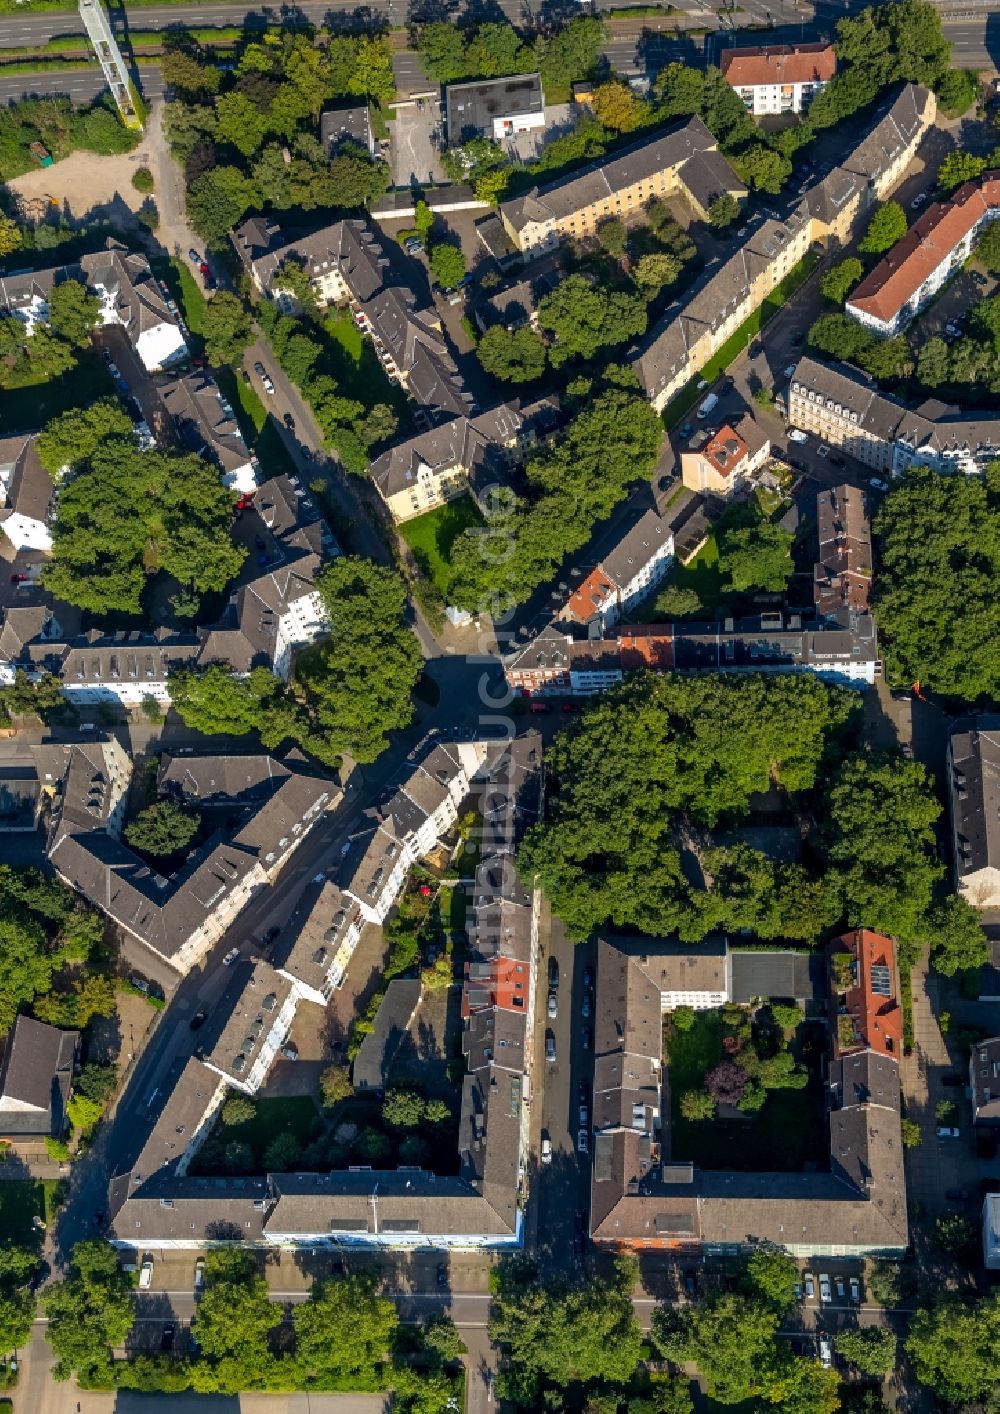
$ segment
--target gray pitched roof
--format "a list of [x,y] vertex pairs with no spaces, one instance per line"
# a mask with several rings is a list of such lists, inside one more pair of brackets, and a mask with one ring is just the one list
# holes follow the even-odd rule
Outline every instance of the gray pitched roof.
[[1000,714],[985,714],[961,719],[952,726],[949,742],[950,771],[949,776],[950,801],[953,827],[957,841],[956,868],[959,881],[984,869],[1000,867]]
[[419,979],[396,978],[389,983],[378,1009],[372,1030],[365,1037],[353,1064],[352,1079],[356,1089],[382,1090],[392,1062],[406,1034],[406,1030],[420,1001],[421,983]]
[[252,458],[232,410],[225,401],[215,380],[205,370],[197,370],[159,385],[157,391],[184,448],[214,461],[226,475],[250,463]]
[[51,1136],[61,1138],[66,1124],[66,1106],[69,1100],[79,1036],[77,1031],[64,1031],[19,1014],[3,1045],[3,1055],[0,1061],[0,1134],[13,1137]]
[[[299,260],[310,274],[319,275],[331,269],[338,270],[356,300],[369,300],[382,287],[385,259],[372,232],[361,220],[343,220],[295,241],[280,244],[277,232],[271,235],[268,250],[254,259],[254,268],[265,290],[269,292],[279,283],[280,267],[289,259]],[[258,232],[247,232],[248,238],[253,239]]]
[[0,524],[13,513],[44,523],[49,521],[53,506],[53,484],[51,476],[42,466],[37,453],[37,440],[33,435],[23,434],[19,436],[0,439],[0,495],[4,496],[4,505],[0,512]]

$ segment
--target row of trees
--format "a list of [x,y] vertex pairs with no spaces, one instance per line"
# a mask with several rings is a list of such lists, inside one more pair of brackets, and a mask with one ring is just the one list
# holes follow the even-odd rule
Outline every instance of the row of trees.
[[[934,825],[942,810],[922,766],[898,756],[845,755],[845,730],[857,706],[849,690],[829,687],[812,677],[716,676],[683,677],[640,675],[594,702],[575,729],[558,737],[550,754],[550,771],[559,788],[551,794],[548,818],[528,832],[522,849],[525,869],[538,872],[555,909],[579,938],[608,923],[660,936],[676,933],[691,943],[718,929],[815,943],[836,925],[864,926],[887,933],[909,947],[930,941],[936,967],[948,974],[986,961],[986,945],[977,914],[964,900],[947,896],[943,869],[934,852]],[[778,785],[810,829],[804,864],[778,864],[742,843],[722,845],[711,833],[745,818],[751,793]],[[694,886],[683,856],[697,854],[703,883]]]
[[330,765],[346,752],[361,763],[374,760],[387,744],[387,732],[405,727],[412,718],[412,691],[423,666],[419,646],[406,624],[406,589],[398,573],[360,557],[339,557],[317,574],[316,585],[329,626],[328,638],[297,656],[294,681],[288,689],[266,669],[256,669],[242,678],[217,665],[200,672],[182,670],[171,677],[172,704],[187,725],[206,734],[259,732],[264,745],[272,749],[290,738]]
[[[102,918],[59,881],[45,879],[35,870],[15,870],[5,865],[0,866],[0,1032],[8,1032],[18,1011],[30,1006],[40,1019],[71,1026],[86,1024],[90,1013],[78,1022],[80,997],[86,980],[108,980],[88,976],[87,965],[98,960],[103,936]],[[110,1007],[90,988],[86,995],[101,1004],[94,1009],[108,1015],[114,1004],[114,987],[110,984]],[[71,1020],[60,1019],[64,1010],[75,1012]]]
[[[70,99],[57,97],[24,99],[4,106],[0,112],[0,181],[6,181],[37,168],[28,147],[34,142],[41,142],[57,161],[78,149],[106,155],[130,152],[141,140],[141,135],[124,127],[119,119],[113,99],[106,95],[90,105],[75,108]],[[10,254],[1,247],[0,254]]]
[[655,465],[663,434],[662,424],[646,400],[633,391],[634,374],[622,372],[623,385],[593,389],[589,379],[575,380],[568,389],[580,408],[557,442],[533,452],[525,466],[525,495],[499,497],[484,526],[464,533],[453,545],[449,602],[471,609],[524,602],[538,586],[552,579],[565,557],[585,545],[596,523],[610,514],[631,483],[649,475]]
[[417,48],[428,76],[437,83],[448,84],[461,79],[488,78],[540,71],[547,103],[568,99],[571,83],[591,76],[596,68],[600,44],[604,34],[602,22],[595,17],[574,17],[562,26],[549,28],[528,41],[508,22],[482,23],[466,30],[445,21],[422,25],[417,36]]
[[248,37],[229,78],[192,43],[181,37],[163,59],[164,76],[177,96],[167,107],[165,124],[172,151],[183,166],[188,186],[187,206],[192,225],[211,245],[222,243],[228,230],[249,210],[267,205],[275,210],[358,207],[385,191],[389,177],[385,164],[371,160],[367,151],[347,143],[330,160],[316,134],[320,111],[329,100],[348,96],[382,105],[395,94],[389,43],[383,36],[326,36],[320,46],[310,34],[286,33],[262,43]]
[[57,378],[77,365],[79,351],[88,347],[92,330],[100,319],[100,300],[86,292],[85,285],[71,278],[55,286],[49,301],[50,309],[48,323],[36,323],[33,329],[18,318],[0,319],[0,388],[10,388],[45,382]]

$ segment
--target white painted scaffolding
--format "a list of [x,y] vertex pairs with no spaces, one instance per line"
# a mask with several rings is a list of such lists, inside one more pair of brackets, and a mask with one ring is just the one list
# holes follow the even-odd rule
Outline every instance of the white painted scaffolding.
[[127,127],[142,131],[143,123],[136,104],[136,96],[124,60],[110,27],[109,21],[100,0],[79,0],[79,13],[113,95],[123,122]]

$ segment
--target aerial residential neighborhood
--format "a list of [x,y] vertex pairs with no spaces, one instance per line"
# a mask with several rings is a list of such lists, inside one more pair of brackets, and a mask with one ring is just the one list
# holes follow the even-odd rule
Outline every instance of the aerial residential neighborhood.
[[1000,53],[992,8],[919,0],[823,4],[491,6],[191,5],[189,0],[0,0],[0,1413],[539,1414],[989,1414],[1000,1405],[1000,359]]

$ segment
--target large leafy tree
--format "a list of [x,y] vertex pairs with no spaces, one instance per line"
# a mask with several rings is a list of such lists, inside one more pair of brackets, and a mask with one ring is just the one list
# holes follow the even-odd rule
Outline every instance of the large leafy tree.
[[110,1382],[113,1363],[112,1349],[124,1343],[132,1327],[134,1317],[131,1282],[120,1266],[118,1254],[110,1244],[99,1240],[89,1240],[76,1244],[72,1251],[68,1274],[62,1281],[48,1287],[43,1294],[42,1304],[49,1321],[46,1334],[56,1357],[53,1373],[57,1379],[64,1380],[75,1374],[95,1384]]
[[53,559],[44,576],[47,588],[57,597],[96,614],[141,612],[141,594],[148,575],[161,569],[199,594],[222,589],[236,576],[247,552],[234,544],[229,536],[235,497],[222,485],[217,469],[197,456],[163,452],[139,452],[135,446],[119,440],[95,449],[88,466],[63,487],[53,532]]
[[398,1324],[398,1317],[394,1302],[378,1294],[377,1280],[365,1274],[315,1284],[309,1300],[295,1307],[294,1317],[298,1360],[308,1379],[339,1378],[366,1373],[382,1364],[391,1347]]
[[134,423],[116,398],[105,398],[55,417],[46,426],[38,439],[38,454],[43,466],[52,474],[86,463],[105,442],[114,439],[130,441],[134,439]]
[[358,762],[374,761],[387,744],[387,732],[408,726],[413,711],[411,694],[423,666],[419,644],[405,622],[407,596],[405,584],[397,572],[358,557],[340,557],[322,571],[315,581],[329,621],[329,638],[299,659],[295,676],[320,729],[334,751],[350,753]]
[[31,1285],[38,1269],[39,1259],[30,1249],[9,1245],[0,1248],[0,1353],[7,1355],[28,1342],[35,1313],[35,1298]]
[[161,858],[166,858],[186,848],[197,833],[200,822],[199,817],[185,809],[175,801],[167,799],[155,802],[140,812],[124,831],[126,840],[135,848]]
[[905,1346],[918,1380],[945,1401],[955,1404],[977,1400],[1000,1383],[1000,1295],[995,1293],[977,1302],[967,1302],[958,1297],[951,1297],[921,1308],[914,1314]]
[[780,592],[785,590],[793,570],[791,552],[794,536],[772,521],[762,520],[750,526],[738,527],[725,532],[719,546],[720,567],[729,574],[734,589],[741,592],[755,589]]
[[781,1312],[795,1304],[795,1291],[799,1278],[797,1265],[785,1249],[762,1244],[751,1253],[747,1261],[746,1274],[751,1290]]
[[251,319],[242,302],[236,295],[223,291],[216,294],[208,303],[202,317],[202,334],[205,341],[205,351],[210,363],[217,366],[238,364],[244,350],[253,340],[253,328]]
[[466,261],[460,247],[447,242],[440,241],[430,244],[428,255],[430,269],[436,283],[444,289],[452,289],[466,274]]
[[724,1293],[703,1304],[690,1306],[676,1313],[659,1310],[653,1315],[653,1341],[666,1358],[681,1364],[689,1362],[696,1364],[711,1397],[721,1404],[736,1404],[755,1397],[766,1397],[774,1387],[778,1374],[779,1360],[775,1338],[780,1315],[768,1305],[730,1293]]
[[636,296],[595,285],[582,275],[570,275],[538,303],[538,318],[540,326],[553,335],[555,342],[550,351],[551,361],[556,367],[573,357],[592,358],[602,349],[623,343],[645,332],[647,319],[645,303]]
[[838,1353],[863,1375],[881,1378],[891,1372],[896,1363],[897,1339],[895,1334],[890,1328],[882,1326],[848,1328],[838,1334],[834,1342]]
[[981,697],[995,697],[1000,689],[1000,516],[992,486],[997,478],[946,477],[926,468],[915,468],[888,496],[875,522],[882,568],[876,609],[889,675],[897,681],[919,681],[939,693],[971,702]]
[[541,1283],[534,1265],[525,1261],[510,1262],[497,1272],[489,1324],[490,1336],[501,1352],[501,1394],[532,1409],[540,1407],[539,1397],[546,1388],[565,1389],[568,1385],[602,1380],[621,1385],[633,1375],[642,1353],[642,1334],[630,1300],[638,1271],[634,1260],[621,1258],[611,1281],[593,1279],[580,1288]]
[[69,279],[56,285],[52,291],[49,301],[49,321],[53,330],[72,345],[83,348],[89,345],[91,335],[100,318],[101,301],[97,296],[89,294],[82,283],[74,279]]
[[540,337],[530,328],[509,330],[499,324],[485,331],[476,348],[476,355],[484,370],[499,381],[514,383],[530,382],[540,377],[546,368],[546,348]]
[[241,735],[260,727],[262,703],[276,693],[280,681],[266,669],[255,669],[245,677],[236,677],[223,666],[213,664],[201,672],[182,670],[170,676],[171,702],[186,725],[204,734],[226,733]]
[[824,298],[837,305],[842,305],[850,292],[862,277],[863,269],[862,262],[855,257],[850,257],[839,262],[829,268],[821,277],[820,288]]
[[195,231],[211,245],[221,248],[228,232],[250,208],[260,203],[263,194],[257,184],[235,166],[221,165],[210,169],[197,176],[188,189],[187,205],[189,218]]
[[865,234],[858,247],[862,254],[879,255],[889,250],[907,231],[906,215],[899,203],[891,200],[880,205],[872,217]]
[[247,1252],[223,1249],[209,1252],[206,1258],[205,1285],[191,1328],[201,1354],[213,1367],[215,1387],[224,1392],[237,1392],[241,1389],[266,1387],[266,1374],[274,1362],[269,1347],[269,1335],[283,1320],[283,1307],[271,1301],[267,1280],[258,1273],[253,1257]]
[[[595,703],[577,728],[555,739],[549,768],[560,789],[552,793],[548,819],[528,833],[521,851],[526,869],[538,871],[557,912],[577,938],[608,922],[664,936],[682,926],[692,942],[716,924],[699,911],[681,864],[680,837],[689,822],[709,828],[746,810],[750,795],[775,783],[792,792],[812,787],[817,781],[830,733],[845,722],[853,704],[848,691],[829,688],[812,677],[705,675],[691,678],[639,674]],[[757,919],[748,907],[737,926],[753,926]],[[726,882],[720,894],[744,892]],[[770,880],[762,892],[770,898]]]

